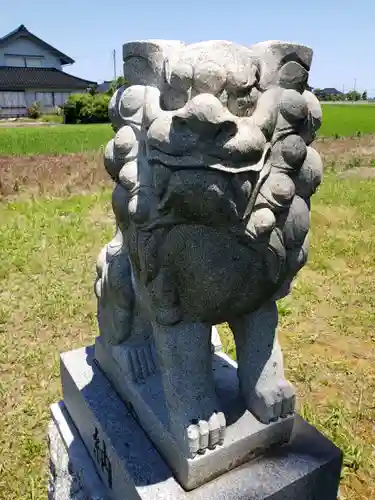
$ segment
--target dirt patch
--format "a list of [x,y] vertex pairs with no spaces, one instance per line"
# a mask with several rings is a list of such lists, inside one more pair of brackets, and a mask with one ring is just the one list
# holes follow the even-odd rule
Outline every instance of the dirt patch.
[[346,137],[337,139],[331,138],[319,138],[314,142],[313,146],[320,154],[325,166],[334,165],[342,169],[351,169],[359,167],[371,167],[375,162],[375,135],[367,135],[369,136],[357,137]]
[[359,167],[342,172],[337,175],[341,178],[349,178],[354,176],[358,177],[362,179],[374,179],[375,177],[375,168],[373,167]]
[[[111,182],[103,166],[102,153],[76,153],[67,155],[45,155],[0,157],[0,200],[9,199],[16,196],[28,197],[42,195],[60,196],[74,192],[90,191],[99,187],[110,186]],[[364,178],[375,178],[375,170],[372,166],[375,161],[375,135],[362,137],[333,139],[320,138],[315,141],[314,146],[322,156],[323,162],[326,167],[334,166],[344,177],[357,176]]]
[[[104,168],[102,153],[77,153],[65,155],[45,155],[0,157],[0,200],[23,197],[24,198],[41,195],[60,196],[76,192],[89,191],[102,187],[110,186],[111,182]],[[372,166],[375,162],[375,135],[362,137],[333,139],[320,138],[315,141],[314,146],[322,156],[324,165],[328,168],[334,166],[344,177],[357,176],[364,178],[375,178],[375,170]]]
[[27,127],[38,126],[51,126],[58,125],[61,123],[57,122],[53,122],[31,121],[4,121],[0,120],[0,127],[3,128]]
[[321,203],[317,203],[314,208],[317,217],[327,226],[334,226],[338,224],[350,224],[355,222],[356,215],[356,211],[353,207],[341,206],[335,206],[333,211],[332,206]]
[[77,192],[96,190],[101,187],[111,186],[111,181],[103,165],[103,158],[101,153],[85,153],[79,154],[48,156],[44,155],[15,157],[0,157],[0,200],[16,199],[42,195],[59,196]]

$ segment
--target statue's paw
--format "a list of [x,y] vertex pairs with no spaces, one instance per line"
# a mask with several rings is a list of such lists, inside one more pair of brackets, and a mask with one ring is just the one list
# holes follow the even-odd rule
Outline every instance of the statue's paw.
[[257,387],[252,395],[247,398],[247,404],[249,411],[255,415],[261,422],[267,424],[281,417],[285,417],[293,413],[295,408],[295,389],[288,381],[282,378],[274,382],[264,383],[261,388]]
[[187,429],[187,440],[190,458],[194,458],[198,454],[204,454],[207,449],[215,449],[216,445],[223,445],[226,427],[226,420],[224,414],[221,412],[216,412],[211,415],[208,421],[204,420],[193,420],[191,425]]

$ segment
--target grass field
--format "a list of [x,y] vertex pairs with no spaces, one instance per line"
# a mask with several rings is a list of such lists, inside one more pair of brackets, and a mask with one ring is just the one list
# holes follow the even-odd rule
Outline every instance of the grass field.
[[[0,156],[48,154],[52,155],[100,151],[113,135],[111,127],[105,123],[97,125],[66,125],[46,127],[28,127],[0,128]],[[360,135],[375,133],[375,105],[337,105],[323,104],[324,122],[318,136],[356,136],[360,131]]]
[[67,125],[43,126],[0,128],[0,156],[47,154],[56,154],[79,153],[89,151],[97,151],[104,147],[114,133],[109,124],[97,124],[93,125]]
[[[104,170],[86,156],[73,155],[56,159],[56,164],[45,158],[41,168],[37,156],[33,161],[34,177],[21,174],[30,170],[29,158],[9,172],[6,181],[11,188],[23,176],[24,183],[6,196],[0,206],[0,253],[0,371],[0,498],[6,500],[40,500],[46,498],[46,426],[49,418],[48,405],[61,397],[58,358],[60,352],[93,342],[97,331],[93,282],[97,253],[113,233],[109,186],[89,170]],[[375,179],[356,167],[351,169],[349,177],[336,172],[334,168],[347,170],[346,157],[351,147],[359,149],[361,139],[320,143],[324,156],[335,146],[336,163],[332,163],[323,185],[313,201],[310,262],[297,278],[293,293],[279,304],[281,338],[284,349],[288,375],[298,388],[300,411],[343,449],[345,453],[341,498],[347,500],[367,500],[375,497],[374,457],[375,383],[375,269],[373,263],[375,248],[373,229],[375,222]],[[234,355],[233,340],[229,329],[222,325],[221,330],[226,350]],[[363,150],[371,148],[370,143],[363,142]],[[73,184],[77,194],[71,195]],[[61,199],[50,195],[65,195]]]
[[352,104],[346,104],[342,105],[336,104],[322,104],[323,114],[323,124],[319,132],[319,136],[352,136],[358,134],[362,135],[375,133],[375,106],[372,104],[362,104],[358,105]]

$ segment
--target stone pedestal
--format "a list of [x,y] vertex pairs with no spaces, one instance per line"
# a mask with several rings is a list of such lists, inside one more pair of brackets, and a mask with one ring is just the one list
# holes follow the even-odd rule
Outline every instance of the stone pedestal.
[[[292,438],[288,444],[272,448],[254,460],[255,450],[251,451],[247,461],[241,465],[190,491],[186,491],[175,478],[172,472],[138,422],[132,409],[124,403],[94,360],[93,346],[63,354],[61,364],[64,402],[52,406],[53,421],[49,430],[51,463],[50,499],[58,500],[95,498],[117,500],[141,499],[146,500],[184,499],[199,500],[214,498],[218,500],[230,499],[253,500],[336,500],[341,467],[341,452],[317,431],[299,417],[295,416]],[[270,430],[262,430],[266,437],[270,434]],[[225,447],[219,450],[225,458]],[[219,449],[210,452],[214,458]],[[199,465],[194,471],[199,478]],[[227,453],[233,452],[228,445]]]
[[[182,486],[188,490],[193,489],[259,455],[273,446],[283,444],[289,440],[292,432],[294,417],[289,416],[267,425],[260,422],[247,410],[239,390],[236,363],[222,351],[215,351],[212,356],[212,366],[215,382],[215,388],[227,421],[226,435],[223,445],[190,459],[183,454],[168,429],[168,409],[166,404],[160,372],[157,368],[156,356],[154,355],[155,362],[148,361],[146,366],[155,366],[155,370],[148,376],[134,377],[134,373],[142,374],[146,371],[139,362],[127,363],[130,349],[133,358],[140,359],[140,355],[134,355],[134,349],[122,346],[109,346],[98,337],[95,346],[95,358],[121,398],[133,409],[140,424],[154,444]],[[72,374],[72,358],[70,354],[62,356],[62,365]],[[142,354],[145,359],[145,347],[141,346]],[[133,369],[139,366],[139,370]]]

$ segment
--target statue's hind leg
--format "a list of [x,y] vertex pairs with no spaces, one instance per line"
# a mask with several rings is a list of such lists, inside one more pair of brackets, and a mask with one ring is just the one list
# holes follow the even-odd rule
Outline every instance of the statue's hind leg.
[[225,425],[225,417],[219,410],[219,405],[215,391],[212,369],[211,338],[211,325],[200,323],[180,323],[170,326],[154,325],[154,336],[160,367],[165,395],[169,412],[169,420],[170,430],[179,445],[188,457],[192,457],[197,453],[204,453],[207,448],[212,448],[221,443],[224,437]]
[[277,307],[275,302],[270,302],[258,310],[230,322],[236,341],[239,379],[241,388],[247,407],[261,422],[268,423],[280,417],[284,417],[293,412],[295,405],[295,392],[293,386],[285,379],[282,352],[276,334],[278,319]]

